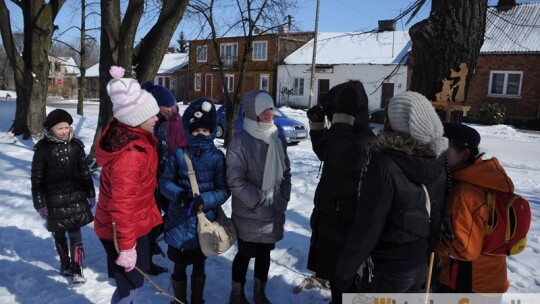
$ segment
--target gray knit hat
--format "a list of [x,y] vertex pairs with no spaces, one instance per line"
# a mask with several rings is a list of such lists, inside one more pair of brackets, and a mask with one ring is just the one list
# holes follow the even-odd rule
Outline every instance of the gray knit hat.
[[409,134],[412,137],[422,143],[429,145],[434,154],[439,155],[447,149],[448,145],[448,139],[443,136],[444,131],[442,123],[430,101],[421,94],[411,91],[407,91],[393,97],[389,102],[387,112],[390,125],[393,131]]

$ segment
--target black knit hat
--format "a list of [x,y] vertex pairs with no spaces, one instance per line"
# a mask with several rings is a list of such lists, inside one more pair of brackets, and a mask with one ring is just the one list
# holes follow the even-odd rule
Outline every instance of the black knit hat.
[[62,109],[55,109],[48,114],[44,122],[43,121],[43,126],[48,129],[50,129],[55,125],[62,122],[67,122],[70,126],[73,122],[72,116],[66,111]]
[[478,155],[479,152],[478,147],[480,143],[481,138],[478,132],[473,128],[463,124],[455,123],[444,123],[444,136],[448,138],[450,143],[451,143],[457,148],[462,150],[466,148],[471,149],[473,155]]
[[204,101],[197,110],[196,109],[188,119],[189,128],[189,132],[191,133],[199,128],[204,128],[212,131],[212,124],[210,114],[210,110],[212,109],[212,105],[209,101]]

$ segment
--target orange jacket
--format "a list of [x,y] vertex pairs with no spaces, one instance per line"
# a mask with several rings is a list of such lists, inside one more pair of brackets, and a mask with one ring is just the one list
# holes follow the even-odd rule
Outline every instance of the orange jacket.
[[[435,251],[440,256],[441,262],[440,282],[456,290],[456,285],[461,286],[457,291],[464,292],[487,293],[505,293],[509,286],[506,267],[506,256],[490,256],[481,253],[485,226],[488,219],[488,210],[486,199],[488,188],[503,192],[514,192],[514,185],[495,157],[488,160],[477,159],[474,164],[458,170],[454,172],[452,189],[449,196],[445,221],[446,226],[452,233],[443,235]],[[462,289],[464,285],[469,286],[464,290]]]

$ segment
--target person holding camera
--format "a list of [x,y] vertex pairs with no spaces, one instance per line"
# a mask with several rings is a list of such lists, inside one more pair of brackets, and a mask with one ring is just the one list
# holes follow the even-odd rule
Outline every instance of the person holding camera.
[[[366,169],[370,158],[370,148],[376,137],[369,126],[368,101],[363,85],[358,81],[348,81],[332,88],[327,94],[320,96],[319,104],[309,109],[307,113],[310,124],[310,134],[313,150],[323,164],[322,174],[314,196],[314,207],[310,222],[312,231],[311,242],[308,259],[308,269],[315,272],[315,278],[329,280],[331,289],[337,261],[355,216],[359,184]],[[342,294],[332,292],[332,302],[336,303]],[[331,126],[325,126],[325,117],[331,122]]]

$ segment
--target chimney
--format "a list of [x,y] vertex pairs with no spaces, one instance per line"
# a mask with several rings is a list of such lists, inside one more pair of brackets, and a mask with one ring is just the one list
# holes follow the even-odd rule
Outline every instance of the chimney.
[[391,31],[395,31],[395,21],[393,20],[379,20],[378,23],[378,32]]
[[278,33],[280,34],[284,34],[288,33],[288,27],[285,25],[280,25],[278,28]]
[[497,5],[497,9],[500,11],[506,11],[512,9],[515,5],[516,7],[516,0],[499,0]]

